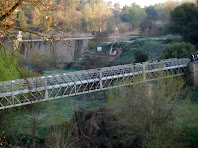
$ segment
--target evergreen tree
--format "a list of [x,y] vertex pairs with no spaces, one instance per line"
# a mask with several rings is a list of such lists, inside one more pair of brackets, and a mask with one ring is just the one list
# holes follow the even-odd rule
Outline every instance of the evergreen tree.
[[185,3],[180,6],[176,7],[172,13],[171,11],[171,24],[170,29],[172,32],[181,34],[184,38],[185,41],[189,42],[198,46],[198,11],[198,7],[196,4],[192,3]]

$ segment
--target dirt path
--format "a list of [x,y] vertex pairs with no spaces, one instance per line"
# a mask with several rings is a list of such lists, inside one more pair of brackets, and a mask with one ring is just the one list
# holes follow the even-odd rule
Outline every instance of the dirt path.
[[117,58],[119,58],[122,52],[121,48],[119,52],[116,56],[112,57],[111,57],[101,60],[104,61],[112,61]]

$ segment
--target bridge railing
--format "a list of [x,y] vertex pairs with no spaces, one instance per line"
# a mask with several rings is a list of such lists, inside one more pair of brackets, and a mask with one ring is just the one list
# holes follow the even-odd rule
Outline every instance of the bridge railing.
[[21,79],[9,81],[0,82],[0,94],[5,92],[9,92],[14,90],[29,89],[35,88],[39,86],[40,87],[45,86],[46,80],[50,85],[74,82],[86,80],[100,78],[100,70],[102,73],[102,77],[111,76],[122,74],[124,74],[134,72],[141,72],[143,71],[143,67],[145,67],[145,70],[150,70],[168,67],[174,66],[185,65],[187,66],[188,62],[188,59],[170,59],[168,60],[163,60],[159,61],[149,62],[140,63],[123,65],[108,67],[101,68],[101,70],[93,69],[89,70],[85,70],[76,72],[72,72],[64,74],[51,75],[47,76],[36,77],[25,79]]

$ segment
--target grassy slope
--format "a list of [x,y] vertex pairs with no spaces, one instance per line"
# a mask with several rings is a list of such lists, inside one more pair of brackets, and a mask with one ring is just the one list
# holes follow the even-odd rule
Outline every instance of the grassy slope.
[[47,75],[51,75],[64,73],[77,71],[82,70],[78,67],[71,67],[71,68],[67,70],[61,69],[47,70],[43,71],[42,74],[43,76]]
[[192,104],[194,104],[194,107],[192,108],[190,108],[189,112],[193,112],[197,113],[195,114],[190,115],[193,117],[190,119],[194,119],[195,120],[189,122],[191,123],[185,128],[191,132],[188,132],[190,146],[189,147],[193,148],[197,148],[198,146],[198,114],[197,116],[198,110],[198,92],[197,90],[193,90],[192,92],[191,90],[191,96]]
[[[83,110],[88,111],[95,110],[102,107],[106,107],[105,106],[107,102],[106,100],[98,100],[98,99],[94,97],[93,92],[91,95],[87,94],[79,96],[59,99],[45,102],[36,104],[38,106],[39,110],[40,111],[36,111],[36,115],[38,115],[37,137],[40,138],[46,136],[49,129],[51,127],[54,125],[63,123],[66,120],[71,120],[76,109],[82,108]],[[9,115],[3,124],[5,126],[7,136],[12,135],[13,131],[14,128],[15,130],[15,134],[22,134],[31,137],[32,133],[32,128],[33,114],[31,110],[23,110],[14,111],[10,108]],[[103,92],[98,92],[96,97],[99,96],[103,95]]]
[[[163,52],[163,49],[169,44],[182,41],[182,39],[180,38],[176,38],[170,39],[166,37],[155,37],[151,38],[144,38],[135,40],[133,43],[118,43],[114,44],[114,48],[115,46],[122,49],[123,51],[120,58],[115,59],[117,60],[124,61],[134,62],[135,60],[134,55],[133,55],[136,50],[140,50],[144,51],[148,56],[149,54],[149,60],[155,60],[160,58]],[[104,50],[108,50],[111,45],[112,44],[104,44],[100,46],[102,46]]]

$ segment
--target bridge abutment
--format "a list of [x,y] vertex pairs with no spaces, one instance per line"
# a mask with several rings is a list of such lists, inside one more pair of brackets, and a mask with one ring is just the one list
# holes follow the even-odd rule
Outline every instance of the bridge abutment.
[[193,62],[195,63],[190,63],[189,66],[189,70],[190,68],[191,75],[193,82],[194,87],[195,89],[198,88],[198,62]]

